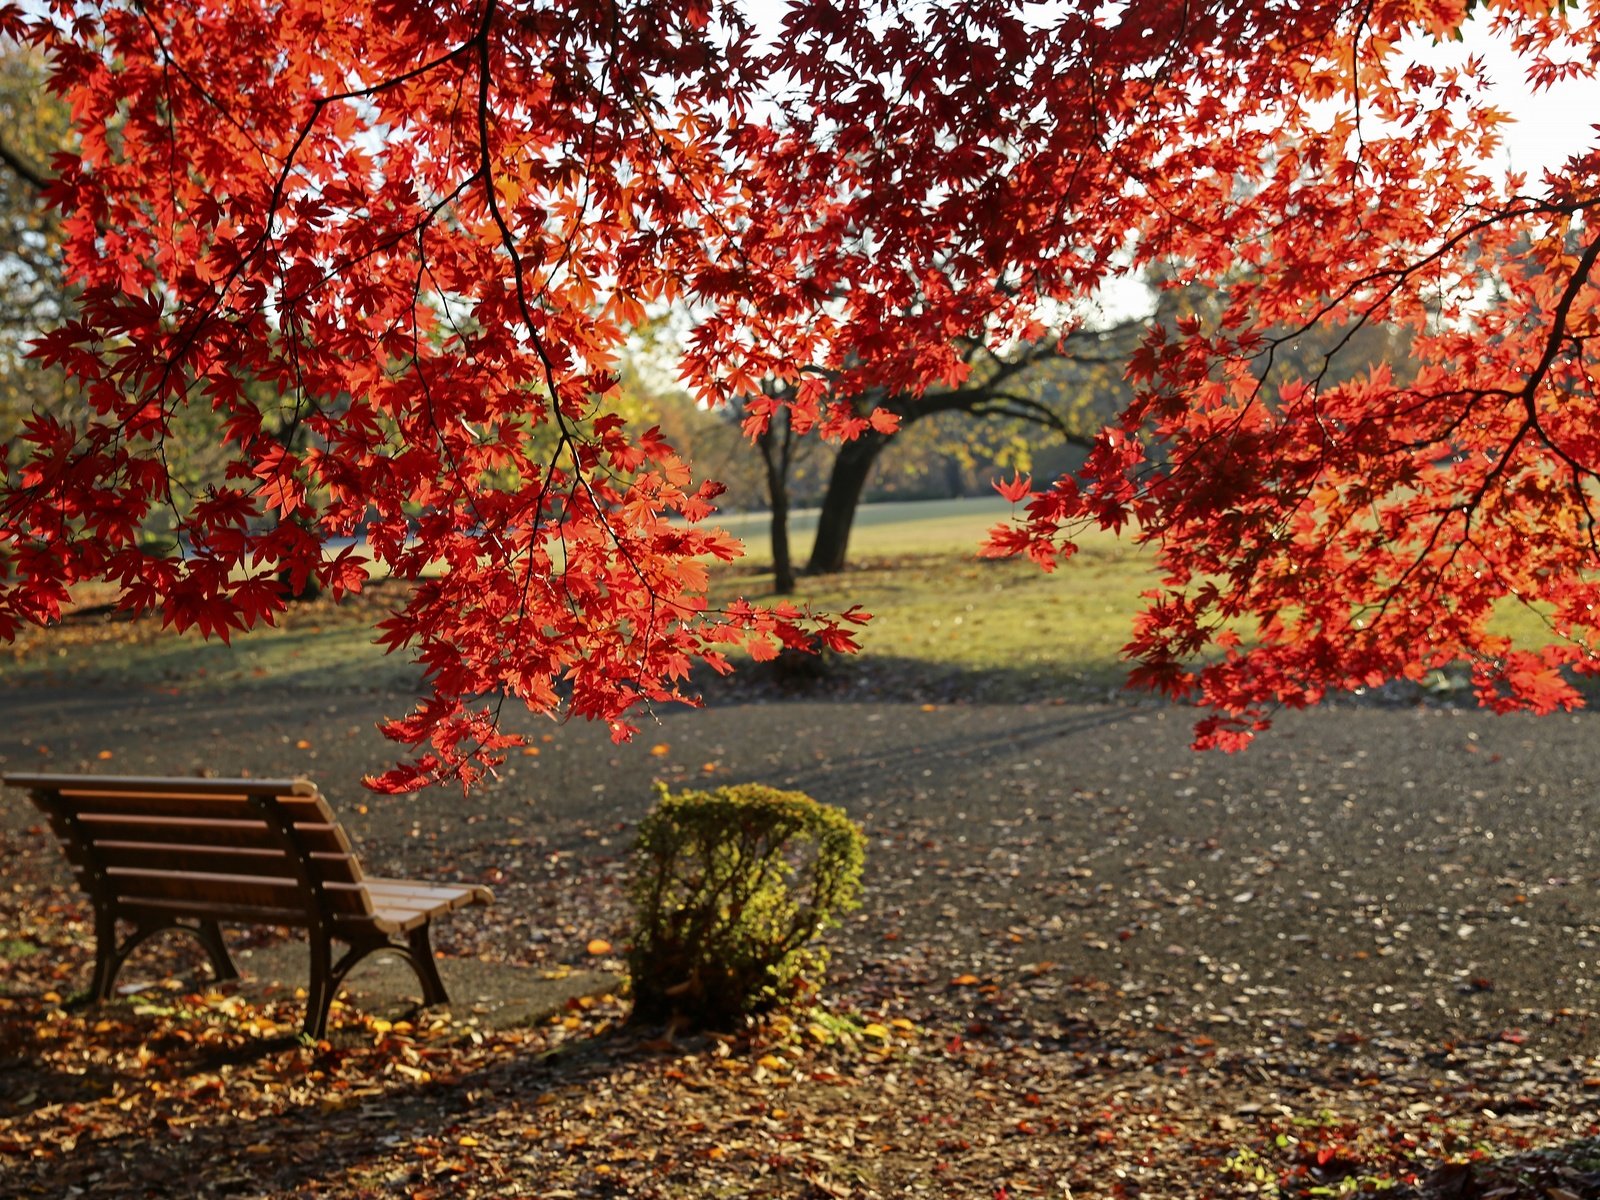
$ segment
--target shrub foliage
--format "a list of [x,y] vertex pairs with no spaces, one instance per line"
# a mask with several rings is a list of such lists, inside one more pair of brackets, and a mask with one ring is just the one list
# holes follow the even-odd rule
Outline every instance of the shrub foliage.
[[838,914],[856,906],[865,845],[861,830],[838,808],[821,804],[802,793],[749,784],[673,794],[660,784],[658,805],[640,825],[630,886],[637,928],[629,955],[636,1020],[679,1018],[700,1026],[724,1027],[748,1014],[792,1004],[817,989],[828,955],[818,935],[838,923]]

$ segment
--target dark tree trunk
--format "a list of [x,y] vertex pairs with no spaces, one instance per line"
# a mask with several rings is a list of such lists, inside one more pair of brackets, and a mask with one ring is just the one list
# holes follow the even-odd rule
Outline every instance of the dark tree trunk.
[[773,562],[773,589],[775,594],[785,595],[794,593],[796,582],[788,531],[789,504],[788,481],[792,445],[787,413],[774,415],[767,429],[757,436],[757,443],[764,462],[770,513],[770,539]]
[[771,551],[773,559],[773,589],[775,594],[786,595],[794,593],[796,582],[788,535],[788,513],[789,509],[786,485],[781,485],[770,493],[771,514],[770,531]]
[[821,507],[815,539],[807,568],[807,574],[831,574],[842,570],[845,564],[853,519],[876,461],[893,436],[870,430],[856,439],[842,444],[835,458]]
[[947,455],[943,462],[946,490],[951,498],[958,498],[966,495],[966,471],[954,455]]

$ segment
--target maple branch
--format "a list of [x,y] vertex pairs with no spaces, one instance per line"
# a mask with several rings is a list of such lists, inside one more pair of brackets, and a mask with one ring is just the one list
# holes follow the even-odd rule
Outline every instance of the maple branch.
[[[1559,216],[1571,217],[1600,205],[1600,199],[1560,203],[1528,197],[1514,197],[1508,205],[1469,222],[1420,257],[1396,266],[1379,269],[1354,278],[1339,291],[1331,295],[1284,338],[1301,336],[1313,329],[1342,304],[1363,289],[1381,280],[1393,280],[1392,286],[1377,300],[1367,306],[1365,315],[1378,310],[1409,280],[1429,267],[1442,263],[1446,256],[1474,237],[1501,223],[1536,216],[1552,217]],[[1517,202],[1527,205],[1518,209]]]
[[[1412,278],[1461,245],[1497,223],[1521,217],[1566,215],[1571,216],[1600,204],[1600,200],[1559,203],[1518,196],[1513,203],[1466,223],[1417,260],[1359,275],[1318,307],[1294,329],[1266,340],[1266,367],[1257,378],[1248,402],[1241,406],[1233,421],[1193,446],[1168,474],[1169,481],[1178,479],[1190,463],[1208,463],[1212,456],[1204,453],[1223,437],[1230,440],[1260,397],[1277,350],[1317,327],[1331,312],[1362,289],[1381,280],[1387,280],[1387,291],[1365,308],[1323,358],[1323,365],[1313,382],[1323,379],[1338,351],[1348,345],[1358,329]],[[1312,477],[1298,493],[1293,504],[1282,504],[1277,528],[1282,531],[1308,501],[1315,481]],[[1553,327],[1541,376],[1552,361],[1564,320]],[[1179,516],[1185,504],[1202,504],[1200,488],[1182,495],[1173,516]],[[1317,426],[1325,448],[1333,435],[1319,418]],[[1502,394],[1510,398],[1512,394],[1499,389],[1478,389],[1478,395]],[[1593,245],[1579,280],[1593,266]],[[1562,454],[1539,429],[1540,438],[1558,455]],[[1458,419],[1465,420],[1472,410],[1470,403]],[[1520,429],[1511,449],[1528,432]],[[1480,503],[1484,493],[1481,488],[1471,503]],[[1531,392],[1524,388],[1525,403],[1531,405]],[[1483,482],[1486,487],[1492,484],[1495,472]],[[1254,553],[1258,556],[1266,552],[1265,545]],[[1506,461],[1502,458],[1496,468],[1503,469]],[[1530,408],[1530,415],[1537,427],[1537,418]],[[1571,304],[1570,291],[1563,308]]]
[[[1589,551],[1595,563],[1600,563],[1600,538],[1597,538],[1597,516],[1590,502],[1589,494],[1583,482],[1583,473],[1573,466],[1571,491],[1585,515],[1585,530],[1587,537]],[[1587,473],[1592,477],[1595,474],[1591,471]]]
[[969,410],[978,416],[1007,416],[1040,425],[1053,431],[1069,444],[1085,449],[1092,447],[1093,440],[1073,430],[1057,412],[1046,404],[1028,397],[1008,392],[996,392],[989,398],[981,401]]
[[[1556,446],[1540,424],[1536,404],[1536,392],[1554,363],[1562,343],[1567,338],[1566,325],[1572,306],[1588,282],[1588,277],[1600,256],[1600,234],[1590,242],[1578,263],[1552,314],[1543,352],[1528,377],[1521,392],[1521,398],[1528,418],[1546,445],[1568,465],[1577,470],[1578,466],[1560,447]],[[1593,469],[1586,469],[1586,473],[1594,475]]]
[[[329,104],[358,99],[370,99],[409,82],[419,79],[471,49],[475,39],[469,39],[457,47],[395,75],[387,77],[370,86],[333,93],[324,93],[313,101],[312,124],[323,108]],[[165,39],[154,23],[146,5],[141,4],[136,6],[141,17],[152,34],[165,62],[178,72],[199,96],[220,115],[253,142],[264,158],[269,156],[256,138],[254,130],[239,120],[233,112],[200,83],[171,53]],[[290,161],[295,157],[301,138],[290,151]]]
[[[655,635],[659,595],[605,513],[605,507],[590,485],[573,443],[574,435],[563,410],[555,368],[533,314],[533,305],[543,290],[531,295],[517,239],[502,211],[494,180],[489,121],[492,76],[489,34],[497,7],[496,0],[487,0],[476,40],[478,55],[478,88],[476,115],[480,161],[477,173],[483,186],[486,207],[512,265],[517,305],[530,341],[539,360],[559,435],[536,502],[535,523],[541,518],[555,475],[554,465],[564,451],[573,464],[574,489],[582,487],[599,521],[619,555],[642,585],[650,600],[640,662],[649,654],[650,641]],[[524,575],[518,621],[525,620],[533,569],[532,536]],[[577,236],[577,221],[569,234],[569,247]],[[557,528],[565,549],[565,528]],[[501,689],[497,703],[503,705],[506,691]],[[590,124],[590,149],[595,126]],[[585,197],[589,171],[585,172]]]
[[42,171],[34,167],[8,145],[4,139],[0,137],[0,160],[14,175],[37,192],[42,192],[49,186],[51,179]]
[[416,231],[418,268],[417,281],[412,290],[413,316],[411,323],[412,345],[412,360],[411,367],[421,389],[425,411],[441,455],[475,519],[481,523],[482,516],[476,505],[476,499],[461,473],[461,466],[451,451],[438,420],[431,384],[427,372],[423,369],[424,357],[422,353],[420,323],[416,320],[415,307],[423,279],[428,272],[428,262],[425,243],[426,227],[420,225]]
[[[1404,572],[1386,588],[1384,597],[1369,628],[1369,640],[1377,635],[1378,626],[1390,607],[1401,595],[1407,583],[1420,571],[1443,535],[1445,529],[1452,517],[1459,517],[1463,523],[1462,532],[1446,561],[1431,572],[1428,585],[1430,594],[1436,593],[1441,584],[1445,569],[1454,563],[1464,545],[1472,544],[1473,520],[1493,485],[1505,474],[1522,442],[1536,426],[1531,417],[1522,422],[1490,470],[1486,472],[1469,498],[1460,505],[1449,505],[1433,510],[1436,517],[1428,538]],[[1375,531],[1373,536],[1375,544],[1382,545],[1381,531]]]
[[[275,180],[263,219],[261,233],[210,293],[205,303],[195,306],[179,332],[178,345],[163,357],[160,376],[154,390],[164,396],[173,371],[195,346],[202,331],[219,310],[231,289],[264,246],[272,244],[272,231],[287,183],[302,146],[317,122],[324,107],[339,100],[375,95],[406,80],[417,77],[456,57],[467,47],[466,43],[446,55],[366,89],[320,97],[313,102],[310,113],[299,128]],[[227,107],[196,80],[171,51],[145,6],[139,6],[139,13],[159,51],[164,76],[175,71],[206,104],[255,142],[254,134]],[[167,505],[176,512],[176,503],[171,493],[172,472],[166,462],[164,446],[160,446]],[[175,105],[168,104],[169,131],[175,130]],[[176,153],[176,135],[169,132],[172,154]],[[132,413],[120,422],[120,432],[125,432]],[[190,380],[184,388],[185,398],[197,381]],[[176,522],[181,532],[184,522]]]
[[1480,504],[1488,488],[1508,467],[1511,454],[1530,431],[1536,433],[1543,444],[1578,477],[1600,478],[1600,471],[1578,462],[1544,430],[1537,408],[1537,391],[1552,368],[1566,335],[1566,325],[1572,306],[1588,282],[1588,277],[1600,259],[1600,235],[1586,247],[1552,314],[1540,359],[1529,372],[1522,387],[1516,391],[1503,388],[1461,389],[1453,393],[1441,393],[1425,398],[1431,400],[1443,395],[1458,394],[1468,399],[1468,404],[1442,434],[1428,442],[1413,442],[1408,448],[1420,449],[1441,440],[1465,421],[1474,409],[1472,402],[1491,396],[1517,401],[1524,410],[1525,418],[1509,445],[1468,502],[1469,512]]

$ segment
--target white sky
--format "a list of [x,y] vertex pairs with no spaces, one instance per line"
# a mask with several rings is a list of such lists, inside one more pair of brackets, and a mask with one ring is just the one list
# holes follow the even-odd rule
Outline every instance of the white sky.
[[1504,132],[1505,144],[1498,161],[1506,168],[1526,173],[1530,190],[1536,190],[1545,170],[1558,169],[1570,154],[1593,147],[1600,138],[1595,127],[1600,120],[1600,81],[1589,79],[1573,80],[1535,94],[1525,79],[1525,67],[1506,45],[1489,37],[1481,18],[1469,24],[1460,43],[1402,45],[1399,50],[1436,66],[1462,62],[1471,53],[1482,56],[1493,84],[1492,101],[1516,119]]

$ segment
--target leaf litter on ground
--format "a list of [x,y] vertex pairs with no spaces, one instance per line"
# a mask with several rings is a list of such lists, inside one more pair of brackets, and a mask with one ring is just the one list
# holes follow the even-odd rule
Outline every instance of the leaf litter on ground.
[[[311,1046],[296,1036],[302,1003],[290,992],[263,1002],[209,984],[167,980],[95,1010],[62,1005],[90,964],[82,904],[58,888],[16,885],[0,901],[0,939],[36,949],[10,958],[0,1012],[0,1154],[8,1195],[126,1196],[184,1194],[207,1196],[703,1196],[888,1197],[918,1195],[1095,1197],[1385,1194],[1559,1199],[1600,1196],[1599,1061],[1549,1062],[1526,1053],[1513,1034],[1484,1044],[1420,1047],[1405,1039],[1345,1039],[1331,1026],[1294,1039],[1268,1019],[1256,1040],[1221,1046],[1205,1027],[1138,1022],[1140,994],[1045,963],[952,974],[911,953],[851,973],[825,1011],[770,1018],[726,1036],[628,1027],[626,996],[586,997],[533,1027],[495,1030],[440,1010],[393,1019],[339,1006],[327,1039]],[[1028,997],[1056,1010],[1051,1021],[1026,1014]]]

